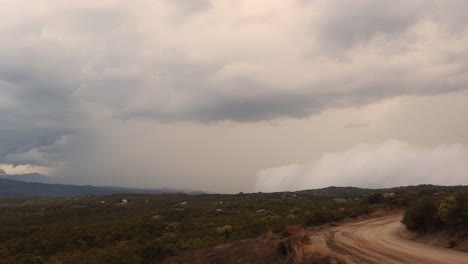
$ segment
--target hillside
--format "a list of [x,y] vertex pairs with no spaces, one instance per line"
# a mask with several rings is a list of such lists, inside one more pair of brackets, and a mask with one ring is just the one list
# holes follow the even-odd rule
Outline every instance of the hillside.
[[357,198],[375,193],[388,193],[401,192],[418,193],[423,191],[428,192],[468,192],[468,186],[461,185],[455,186],[445,186],[426,184],[414,186],[404,186],[388,188],[371,189],[369,188],[347,187],[339,187],[333,186],[324,188],[304,190],[295,192],[302,195],[309,195],[326,197],[341,198]]
[[46,176],[38,173],[30,173],[26,174],[0,174],[0,179],[6,179],[20,181],[30,182],[43,183],[47,183],[51,184],[55,183],[59,183],[59,179],[58,179],[51,177]]
[[119,193],[147,193],[151,194],[164,193],[177,193],[177,192],[194,194],[200,192],[185,190],[163,188],[159,189],[140,189],[134,188],[112,187],[100,187],[87,185],[83,186],[78,185],[58,184],[51,184],[20,181],[8,179],[0,179],[0,197],[13,197],[28,196],[51,197],[62,197],[82,195],[103,195]]

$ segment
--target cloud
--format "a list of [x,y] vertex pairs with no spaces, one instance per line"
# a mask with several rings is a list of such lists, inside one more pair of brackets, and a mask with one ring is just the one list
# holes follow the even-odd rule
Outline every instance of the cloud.
[[212,4],[210,0],[191,0],[187,1],[183,0],[166,0],[168,3],[173,5],[177,8],[185,15],[193,13],[196,13],[204,11],[212,7]]
[[468,184],[467,174],[468,168],[468,148],[459,144],[447,145],[440,145],[434,148],[418,147],[402,141],[394,140],[389,140],[384,142],[371,144],[360,144],[346,150],[325,154],[319,158],[310,162],[266,169],[258,171],[255,190],[268,192],[279,191],[290,191],[331,186],[352,186],[376,188],[423,184],[434,184],[447,185]]
[[[104,129],[110,123],[144,119],[159,123],[193,122],[211,125],[218,122],[251,123],[288,118],[306,118],[332,108],[360,106],[399,96],[444,94],[468,89],[468,32],[467,3],[461,0],[445,1],[426,0],[410,1],[359,0],[352,3],[339,0],[294,1],[268,0],[236,1],[227,0],[147,1],[124,1],[120,0],[67,2],[55,0],[19,1],[2,2],[0,32],[0,163],[51,166],[62,163],[67,152],[73,152],[72,147],[53,147],[65,137],[82,137],[82,148],[94,149],[94,145],[86,140],[96,123]],[[126,138],[130,145],[136,139]]]
[[348,129],[356,129],[370,126],[371,125],[371,121],[368,120],[366,121],[351,122],[344,125],[343,128]]
[[332,1],[324,6],[322,13],[322,17],[319,21],[318,32],[320,39],[324,41],[328,49],[346,50],[355,45],[365,45],[374,38],[385,37],[391,38],[403,35],[409,28],[425,18],[425,13],[429,10],[426,5],[434,4],[427,1],[409,1],[400,0],[391,2],[386,1],[358,0],[353,2],[345,1]]
[[[64,154],[70,146],[74,135],[65,135],[61,136],[56,139],[50,135],[50,137],[45,139],[43,143],[32,142],[37,144],[34,144],[24,147],[24,142],[20,142],[22,149],[17,150],[8,152],[3,158],[2,162],[6,162],[10,164],[16,165],[27,164],[32,164],[42,166],[57,166],[60,160],[64,158]],[[53,142],[47,141],[53,138],[54,140]]]
[[1,167],[0,171],[0,175],[17,175],[22,174],[37,173],[45,175],[49,175],[53,172],[54,168],[37,166],[31,165],[19,165],[15,166],[11,164],[4,164],[0,163],[0,167]]

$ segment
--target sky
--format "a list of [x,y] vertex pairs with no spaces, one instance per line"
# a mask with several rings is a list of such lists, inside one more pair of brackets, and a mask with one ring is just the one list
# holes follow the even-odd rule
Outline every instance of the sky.
[[229,193],[260,191],[287,191],[330,186],[386,187],[413,184],[468,184],[468,12],[468,2],[463,0],[193,0],[104,0],[100,1],[24,0],[0,0],[0,172],[10,174],[39,172],[68,183],[154,188],[165,187]]

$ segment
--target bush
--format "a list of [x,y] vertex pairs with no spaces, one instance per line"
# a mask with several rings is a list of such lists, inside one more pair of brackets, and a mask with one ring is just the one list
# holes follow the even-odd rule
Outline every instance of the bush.
[[405,207],[409,205],[413,199],[412,195],[405,193],[400,193],[397,193],[393,196],[391,196],[385,199],[387,204],[392,205],[398,207]]
[[468,231],[468,194],[462,194],[457,197],[457,199],[459,208],[459,212],[461,220],[461,225],[464,227],[465,231]]
[[384,202],[384,198],[383,194],[379,193],[374,193],[367,197],[367,199],[364,199],[370,204],[377,204],[382,203]]
[[345,264],[347,261],[337,254],[333,252],[329,251],[328,252],[312,244],[308,235],[307,236],[304,232],[300,232],[286,239],[279,243],[278,248],[279,252],[286,257],[286,262],[292,264],[307,264],[311,263],[332,264]]
[[138,253],[145,259],[149,261],[159,261],[169,256],[171,256],[175,253],[173,249],[166,247],[162,245],[155,245],[149,244],[142,248]]
[[402,222],[407,228],[407,229],[420,232],[426,232],[429,228],[434,222],[435,209],[432,200],[426,199],[418,200],[414,205],[410,206],[404,215]]
[[22,254],[24,255],[20,255],[15,258],[14,263],[21,264],[43,264],[47,263],[40,257],[31,255],[32,254]]
[[458,214],[459,212],[457,204],[457,200],[455,196],[450,196],[443,199],[438,209],[438,214],[440,221],[446,224],[452,224],[456,222],[458,218]]
[[316,210],[309,213],[308,216],[306,223],[307,226],[318,225],[335,221],[341,220],[346,216],[344,212],[340,212],[339,210],[325,209],[321,209],[323,210]]
[[457,244],[454,240],[450,240],[449,244],[449,248],[452,248],[456,246]]
[[229,238],[229,237],[232,232],[232,226],[228,225],[224,225],[226,226],[219,227],[216,229],[216,233],[225,237],[225,238]]

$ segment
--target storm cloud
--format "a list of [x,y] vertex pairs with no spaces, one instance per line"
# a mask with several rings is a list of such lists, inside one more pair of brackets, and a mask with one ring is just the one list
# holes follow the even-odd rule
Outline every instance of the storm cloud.
[[[74,174],[71,164],[82,162],[76,153],[89,153],[96,146],[94,137],[115,124],[132,125],[151,122],[157,125],[187,123],[210,127],[225,122],[233,124],[252,124],[294,118],[308,118],[332,109],[343,109],[363,106],[405,96],[434,96],[466,91],[468,82],[468,4],[461,0],[376,1],[372,0],[344,1],[340,0],[238,1],[223,0],[151,1],[132,2],[119,0],[66,2],[55,0],[3,1],[0,10],[0,141],[0,163],[18,165],[25,164],[55,167],[71,166],[60,171]],[[130,145],[136,139],[124,138]],[[128,164],[135,163],[129,157]],[[168,173],[155,170],[157,174]]]

